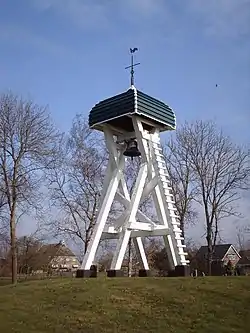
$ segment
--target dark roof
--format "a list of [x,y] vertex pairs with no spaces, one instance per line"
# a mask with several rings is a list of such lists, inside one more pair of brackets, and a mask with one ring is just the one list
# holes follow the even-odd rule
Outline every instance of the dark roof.
[[1,266],[6,264],[7,260],[6,258],[0,258],[0,268]]
[[242,250],[244,251],[240,251],[239,253],[241,257],[242,258],[238,261],[237,265],[250,265],[250,250]]
[[60,256],[64,256],[75,257],[74,253],[67,247],[63,244],[60,243],[56,244],[43,244],[37,252],[37,256],[35,257],[37,262],[37,266],[40,268],[43,266],[47,266],[50,262],[53,259]]
[[[215,260],[222,260],[229,249],[232,245],[233,244],[219,244],[215,246],[213,255],[212,259]],[[201,246],[197,253],[197,257],[202,257],[202,258],[206,257],[208,251],[208,247],[206,246]]]
[[40,248],[39,252],[48,254],[49,255],[54,257],[57,256],[75,256],[73,252],[67,247],[63,244],[59,243],[57,244],[48,244],[44,245]]
[[114,125],[124,127],[129,131],[133,130],[132,122],[129,116],[134,114],[140,115],[142,118],[147,119],[159,124],[160,130],[174,130],[176,126],[175,114],[169,106],[162,102],[138,90],[134,87],[132,87],[125,92],[104,100],[95,105],[90,112],[89,119],[89,126],[93,128],[101,129],[101,124],[106,123],[110,123]]

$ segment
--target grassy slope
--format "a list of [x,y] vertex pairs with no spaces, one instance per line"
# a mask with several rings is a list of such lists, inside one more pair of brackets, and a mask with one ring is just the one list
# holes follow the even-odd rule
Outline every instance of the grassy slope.
[[6,333],[10,332],[27,333],[42,333],[99,332],[153,332],[157,333],[166,332],[187,333],[191,332],[208,333],[249,332],[250,322],[250,277],[226,277],[210,278],[206,277],[197,279],[187,278],[183,279],[171,278],[151,278],[89,279],[85,280],[77,279],[59,279],[48,281],[23,282],[17,286],[0,286],[0,332]]

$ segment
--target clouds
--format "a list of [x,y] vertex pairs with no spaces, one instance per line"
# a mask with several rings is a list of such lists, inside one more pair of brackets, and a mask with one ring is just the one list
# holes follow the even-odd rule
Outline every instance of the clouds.
[[168,7],[167,5],[168,1],[164,0],[129,0],[125,1],[119,0],[118,1],[123,10],[128,11],[128,14],[132,12],[136,13],[139,17],[146,16],[151,16],[160,15],[165,12],[166,12]]
[[226,37],[237,38],[246,35],[250,33],[250,0],[186,0],[185,4],[189,12],[195,16],[200,18],[204,31],[204,33],[208,36]]
[[[57,15],[61,16],[64,20],[76,25],[81,28],[87,29],[96,29],[113,28],[115,24],[119,24],[118,16],[124,19],[137,21],[141,23],[153,19],[155,24],[160,20],[165,20],[165,27],[169,28],[168,21],[178,21],[178,30],[183,30],[184,36],[189,27],[190,20],[197,22],[197,27],[206,37],[229,38],[238,38],[250,33],[250,0],[157,0],[95,0],[27,0],[33,7],[40,11],[50,11]],[[153,24],[150,28],[154,29]]]
[[30,46],[33,50],[33,48],[46,53],[53,56],[58,57],[66,56],[72,58],[76,58],[77,54],[70,49],[58,43],[47,38],[32,32],[31,30],[25,28],[18,25],[12,24],[6,25],[8,24],[0,24],[0,40],[9,43],[13,43],[22,47],[26,47],[26,45]]
[[149,19],[158,15],[162,14],[163,9],[166,10],[165,1],[163,0],[107,0],[103,1],[99,0],[27,0],[32,7],[42,12],[49,11],[82,28],[98,29],[109,28],[113,26],[113,22],[119,17],[125,19],[135,18],[138,20]]
[[99,27],[106,28],[108,23],[106,7],[103,2],[84,0],[28,0],[31,5],[36,9],[42,12],[50,11],[62,18],[66,24],[70,22],[76,25],[81,28],[89,28],[94,29]]

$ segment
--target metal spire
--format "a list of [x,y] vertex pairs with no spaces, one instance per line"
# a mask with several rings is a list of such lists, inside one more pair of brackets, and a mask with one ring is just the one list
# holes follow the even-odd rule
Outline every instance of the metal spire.
[[130,48],[131,58],[131,65],[124,68],[126,69],[130,68],[132,70],[130,71],[131,77],[131,86],[134,86],[134,66],[136,66],[140,64],[141,63],[135,63],[134,65],[134,57],[133,57],[135,52],[138,51],[138,48]]

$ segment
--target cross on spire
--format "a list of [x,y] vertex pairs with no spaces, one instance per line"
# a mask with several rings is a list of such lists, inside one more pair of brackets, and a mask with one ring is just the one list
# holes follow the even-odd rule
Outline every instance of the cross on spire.
[[138,52],[138,48],[134,47],[136,48],[131,49],[133,48],[130,48],[131,60],[131,65],[124,68],[126,69],[130,68],[131,69],[130,72],[131,75],[130,80],[131,86],[134,86],[134,66],[136,66],[140,64],[141,63],[135,63],[134,65],[134,54],[137,50]]

